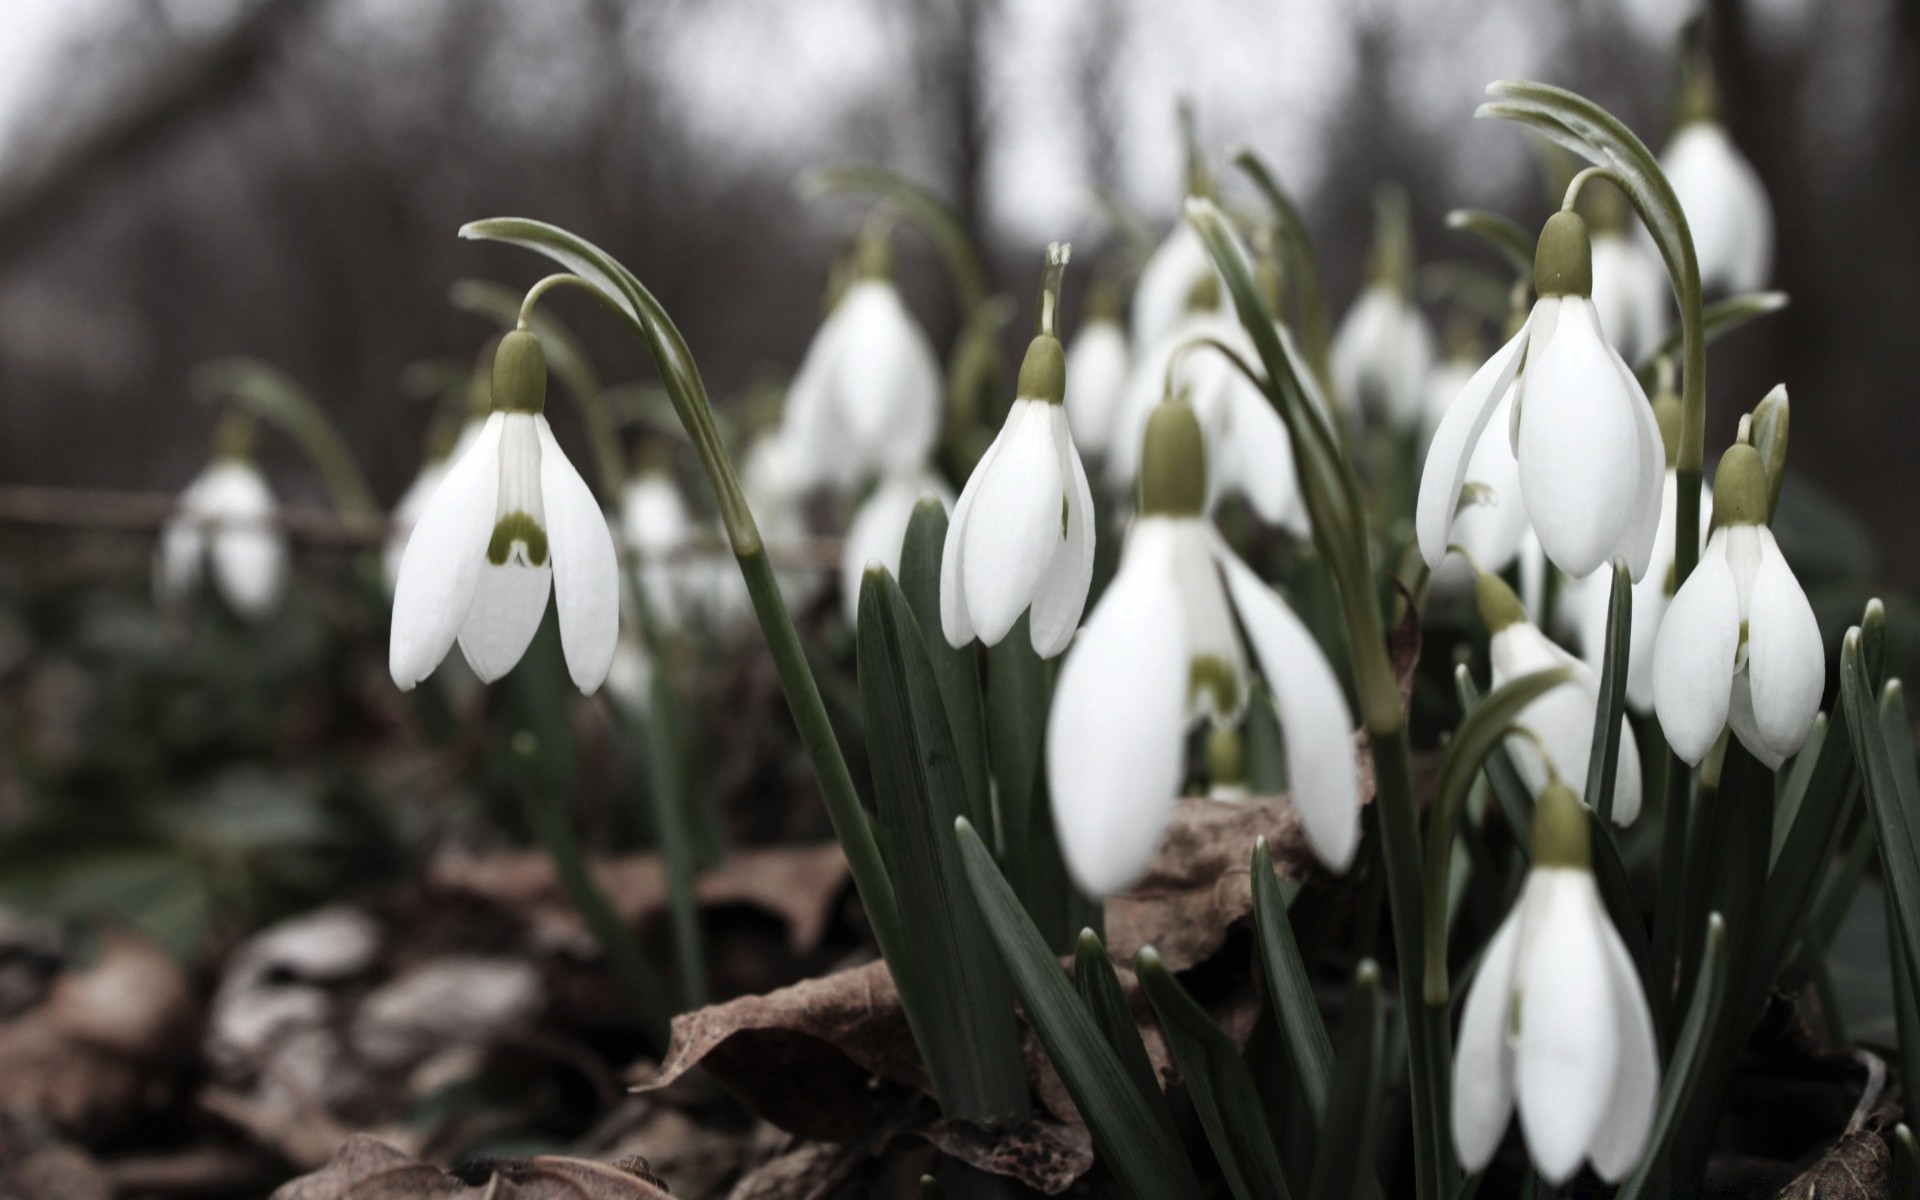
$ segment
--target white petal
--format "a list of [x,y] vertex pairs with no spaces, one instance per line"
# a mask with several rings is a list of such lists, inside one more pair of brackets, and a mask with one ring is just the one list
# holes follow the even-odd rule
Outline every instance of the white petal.
[[1518,397],[1519,426],[1516,453],[1520,466],[1523,502],[1548,559],[1574,578],[1589,575],[1617,553],[1626,553],[1628,534],[1645,501],[1641,415],[1631,405],[1644,402],[1624,388],[1611,351],[1601,337],[1589,301],[1571,296],[1561,300],[1553,335],[1531,346]]
[[1749,594],[1747,675],[1751,685],[1753,714],[1758,731],[1775,752],[1786,757],[1796,753],[1810,730],[1819,708],[1825,681],[1824,649],[1817,623],[1808,600],[1778,548],[1770,529],[1759,528],[1761,555]]
[[1216,496],[1237,491],[1244,496],[1257,515],[1270,524],[1284,525],[1298,537],[1310,533],[1299,490],[1290,438],[1282,419],[1262,392],[1229,365],[1224,365],[1231,378],[1225,379],[1209,444],[1210,487]]
[[1600,907],[1591,873],[1569,868],[1542,868],[1532,874],[1527,887],[1541,892],[1525,901],[1537,926],[1529,931],[1519,967],[1520,1017],[1515,1055],[1517,1107],[1532,1159],[1543,1178],[1556,1185],[1566,1181],[1586,1157],[1607,1114],[1620,1057],[1618,1019]]
[[1013,422],[1011,412],[1009,418],[974,468],[954,506],[943,547],[941,570],[941,616],[943,633],[950,645],[957,648],[973,640],[975,634],[966,599],[964,566],[966,533],[978,497],[1008,441]]
[[932,473],[919,473],[909,477],[893,476],[884,479],[857,511],[842,542],[841,585],[843,608],[849,626],[856,623],[860,587],[868,562],[880,562],[893,576],[899,574],[905,537],[914,509],[923,496],[935,496],[945,508],[952,505],[951,491]]
[[541,490],[547,525],[555,604],[564,656],[573,682],[584,694],[592,694],[605,680],[613,658],[619,625],[619,565],[611,533],[594,495],[554,439],[544,415],[537,419],[541,445]]
[[1696,121],[1679,128],[1662,155],[1662,165],[1671,182],[1694,237],[1702,284],[1709,290],[1752,291],[1765,286],[1772,266],[1773,219],[1769,200],[1757,173],[1733,144],[1723,126],[1713,121]]
[[277,508],[263,477],[253,465],[232,459],[214,464],[203,476],[197,503],[213,525],[206,537],[214,578],[224,599],[237,613],[256,618],[267,614],[278,600],[285,575],[288,552],[284,534],[271,524]]
[[1028,605],[1066,535],[1070,533],[1061,465],[1045,400],[1017,399],[1007,421],[1005,443],[985,469],[963,532],[962,591],[970,620],[982,642],[997,645]]
[[1047,728],[1046,763],[1053,816],[1065,863],[1080,889],[1100,897],[1124,889],[1146,868],[1172,812],[1183,775],[1187,658],[1168,530],[1153,517],[1135,523],[1120,570],[1067,656],[1055,687]]
[[[1606,1115],[1589,1154],[1596,1171],[1608,1182],[1620,1181],[1637,1166],[1647,1147],[1658,1098],[1659,1066],[1651,1014],[1635,965],[1616,931],[1608,924],[1601,925],[1610,968],[1609,973],[1618,1033],[1619,1058]],[[1595,919],[1608,921],[1603,910]]]
[[495,517],[499,485],[499,448],[502,422],[500,413],[490,416],[468,451],[453,462],[416,525],[403,553],[395,586],[390,646],[390,672],[398,688],[409,690],[433,671],[451,648],[472,603]]
[[1470,458],[1498,403],[1514,380],[1528,341],[1530,322],[1487,361],[1448,409],[1434,434],[1422,472],[1415,524],[1422,554],[1430,568],[1436,567],[1445,556]]
[[1223,544],[1217,544],[1216,557],[1224,572],[1231,595],[1278,711],[1289,773],[1292,799],[1310,846],[1327,867],[1342,872],[1351,864],[1359,835],[1360,805],[1352,745],[1353,722],[1341,687],[1317,641],[1280,598]]
[[1091,455],[1105,455],[1113,436],[1127,384],[1130,360],[1126,336],[1115,322],[1095,319],[1083,326],[1067,350],[1065,405],[1076,445]]
[[1065,493],[1064,536],[1056,545],[1053,557],[1033,596],[1029,633],[1033,647],[1043,659],[1058,655],[1072,638],[1085,606],[1093,572],[1095,540],[1094,512],[1089,483],[1071,437],[1064,408],[1048,404],[1048,422],[1062,479],[1071,478],[1073,484]]
[[1688,763],[1697,765],[1719,737],[1726,723],[1740,630],[1739,596],[1726,560],[1726,539],[1715,535],[1706,552],[1674,598],[1660,624],[1652,661],[1655,709],[1670,747]]
[[199,520],[182,514],[169,521],[162,531],[155,559],[155,585],[157,594],[164,600],[177,601],[189,596],[198,581],[204,560],[205,546],[203,531]]
[[383,575],[390,595],[398,577],[399,566],[408,537],[446,473],[449,460],[426,463],[396,504],[391,515],[393,530],[384,546],[382,559]]
[[890,282],[863,279],[849,287],[834,315],[847,326],[833,356],[829,399],[850,437],[850,444],[832,449],[841,456],[852,453],[863,470],[906,467],[925,460],[936,434],[941,404],[939,364],[930,343]]
[[1482,434],[1469,456],[1463,487],[1475,491],[1474,502],[1458,506],[1449,541],[1460,544],[1486,571],[1501,571],[1516,560],[1524,546],[1533,548],[1540,559],[1521,495],[1519,467],[1505,429],[1509,426],[1516,389],[1509,385],[1489,419],[1489,431]]
[[1211,259],[1197,233],[1184,221],[1179,221],[1142,268],[1132,301],[1132,334],[1136,345],[1150,345],[1160,339],[1185,314],[1193,286],[1213,269]]
[[1515,983],[1514,974],[1520,922],[1517,906],[1489,941],[1465,1000],[1455,1053],[1452,1110],[1453,1139],[1463,1165],[1470,1174],[1485,1168],[1501,1141],[1512,1112],[1514,1100],[1512,1046],[1509,1040]]
[[491,682],[503,676],[517,664],[533,638],[544,615],[553,572],[550,563],[534,567],[513,560],[499,566],[483,561],[471,601],[457,639],[470,667],[482,682]]
[[1728,727],[1753,756],[1758,761],[1769,770],[1778,770],[1789,756],[1775,749],[1760,731],[1754,716],[1750,684],[1745,671],[1737,671],[1733,678],[1727,721]]
[[[1214,560],[1223,550],[1210,524],[1203,518],[1169,518],[1166,522],[1176,530],[1173,566],[1181,595],[1186,644],[1190,667],[1189,686],[1190,715],[1196,719],[1205,717],[1222,726],[1232,726],[1245,711],[1251,677],[1243,642],[1234,618],[1223,573]],[[1227,695],[1209,684],[1223,671],[1232,689]]]
[[1664,442],[1651,406],[1632,371],[1612,348],[1607,348],[1620,378],[1622,390],[1630,399],[1638,421],[1639,451],[1637,462],[1639,478],[1633,497],[1634,506],[1620,551],[1627,561],[1631,577],[1636,582],[1644,578],[1650,565],[1662,522],[1668,474],[1665,464]]

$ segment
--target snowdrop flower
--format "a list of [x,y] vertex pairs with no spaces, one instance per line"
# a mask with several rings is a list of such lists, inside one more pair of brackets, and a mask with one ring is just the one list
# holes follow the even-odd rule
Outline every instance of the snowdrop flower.
[[1699,60],[1689,64],[1678,124],[1659,160],[1685,215],[1695,246],[1702,288],[1707,291],[1744,292],[1762,289],[1770,278],[1773,250],[1773,216],[1769,199],[1758,174],[1733,143],[1717,114],[1717,100],[1709,66]]
[[1489,436],[1510,436],[1523,509],[1548,559],[1570,576],[1585,577],[1616,556],[1624,557],[1635,580],[1646,574],[1658,522],[1664,454],[1653,412],[1634,374],[1605,340],[1591,298],[1591,253],[1583,219],[1567,210],[1550,218],[1541,234],[1536,259],[1537,300],[1523,328],[1479,370],[1442,419],[1426,458],[1416,512],[1417,539],[1430,568],[1445,557],[1473,454],[1512,387],[1509,428]]
[[1477,339],[1462,339],[1456,351],[1429,370],[1421,385],[1420,402],[1422,450],[1450,405],[1471,380],[1484,356]]
[[1111,312],[1095,311],[1067,348],[1065,409],[1076,446],[1091,456],[1105,456],[1109,451],[1128,378],[1131,355],[1126,336]]
[[1659,630],[1652,663],[1655,710],[1673,750],[1690,764],[1698,764],[1728,725],[1755,758],[1774,770],[1799,750],[1817,715],[1825,678],[1825,657],[1820,631],[1807,598],[1767,526],[1769,502],[1765,468],[1753,447],[1737,443],[1723,455],[1713,484],[1716,527],[1700,561],[1674,597]]
[[1592,299],[1598,321],[1614,348],[1626,360],[1639,361],[1656,350],[1667,331],[1668,276],[1661,258],[1644,243],[1630,238],[1618,227],[1597,229],[1592,239]]
[[288,552],[285,536],[275,524],[277,504],[251,457],[253,426],[251,418],[235,412],[220,427],[217,457],[181,493],[175,513],[162,530],[155,562],[156,589],[163,600],[179,600],[191,595],[208,567],[219,595],[239,615],[255,619],[266,616],[278,603],[286,579]]
[[1617,1182],[1635,1168],[1647,1148],[1658,1094],[1659,1067],[1650,1013],[1634,964],[1608,917],[1592,875],[1588,813],[1567,786],[1556,782],[1541,793],[1535,809],[1532,866],[1517,905],[1490,940],[1465,1001],[1456,1050],[1452,1113],[1454,1144],[1467,1171],[1476,1173],[1490,1161],[1516,1107],[1531,1160],[1543,1179],[1556,1186],[1568,1180],[1586,1159],[1607,1182]]
[[389,593],[393,591],[406,544],[413,529],[445,474],[449,465],[464,453],[478,436],[484,422],[483,418],[464,422],[450,447],[440,446],[437,453],[432,450],[415,478],[396,503],[390,518],[391,531],[383,550],[383,574]]
[[689,581],[698,571],[688,555],[694,540],[695,524],[679,488],[668,469],[656,466],[640,470],[628,483],[623,491],[619,523],[623,542],[638,562],[638,572],[648,609],[664,629],[677,629],[686,622],[693,597]]
[[1188,311],[1188,299],[1197,284],[1205,280],[1217,280],[1212,261],[1198,233],[1185,220],[1179,221],[1143,267],[1133,296],[1131,317],[1133,338],[1137,345],[1148,346],[1160,341]]
[[1184,395],[1201,422],[1208,449],[1209,511],[1226,495],[1242,494],[1262,521],[1284,527],[1303,538],[1310,530],[1295,474],[1290,439],[1285,424],[1264,393],[1222,355],[1203,344],[1211,339],[1234,349],[1250,362],[1258,359],[1250,336],[1232,315],[1222,310],[1219,283],[1209,275],[1192,288],[1187,314],[1137,362],[1130,377],[1106,465],[1109,485],[1118,490],[1131,490],[1138,474],[1141,441],[1150,419],[1170,388],[1175,396]]
[[870,236],[861,246],[860,276],[848,286],[810,345],[789,390],[782,433],[795,451],[791,464],[803,485],[848,489],[886,469],[908,469],[926,460],[935,443],[942,409],[942,377],[934,349],[891,282],[885,243]]
[[1090,895],[1106,895],[1127,887],[1146,868],[1170,817],[1184,776],[1187,731],[1204,716],[1217,727],[1234,726],[1245,711],[1255,663],[1278,708],[1295,805],[1310,845],[1328,866],[1342,871],[1352,862],[1360,828],[1350,712],[1340,684],[1311,634],[1278,596],[1226,547],[1205,517],[1205,444],[1199,422],[1189,406],[1171,400],[1156,410],[1146,435],[1138,515],[1128,535],[1118,572],[1066,659],[1055,688],[1047,729],[1046,766],[1056,828],[1066,864],[1078,885]]
[[1396,428],[1411,428],[1419,422],[1423,385],[1433,361],[1433,340],[1424,318],[1405,291],[1386,281],[1375,280],[1365,288],[1340,323],[1332,348],[1333,376],[1340,395],[1362,411],[1378,414]]
[[[1492,687],[1535,672],[1565,667],[1573,677],[1536,698],[1517,715],[1513,724],[1525,733],[1506,739],[1506,748],[1528,789],[1537,796],[1557,778],[1586,781],[1596,713],[1601,702],[1599,674],[1590,666],[1553,642],[1530,621],[1513,591],[1496,575],[1482,573],[1476,584],[1476,601],[1489,633]],[[1640,758],[1632,727],[1623,714],[1612,814],[1617,825],[1630,825],[1637,817],[1642,801]]]
[[925,467],[913,472],[887,475],[855,513],[842,545],[841,570],[841,589],[844,612],[849,625],[856,624],[860,586],[867,566],[876,562],[885,566],[890,575],[899,576],[904,540],[915,507],[924,496],[936,497],[944,509],[951,509],[954,498],[945,481]]
[[433,671],[457,640],[476,677],[488,683],[515,666],[532,639],[553,591],[565,659],[574,684],[589,694],[606,678],[618,634],[619,574],[613,541],[599,504],[555,440],[544,415],[546,364],[538,339],[523,329],[504,336],[494,359],[493,410],[471,447],[452,465],[423,512],[402,557],[394,596],[389,670],[399,688],[408,691]]
[[1052,657],[1064,650],[1080,620],[1091,581],[1095,537],[1090,487],[1070,432],[1064,407],[1065,355],[1053,332],[1060,275],[1067,259],[1066,246],[1049,246],[1047,275],[1041,298],[1041,332],[1031,340],[1019,373],[1016,398],[1002,428],[967,480],[953,514],[944,544],[941,574],[941,615],[945,638],[959,648],[977,635],[987,645],[997,644],[1030,607],[1030,642],[1041,657]]

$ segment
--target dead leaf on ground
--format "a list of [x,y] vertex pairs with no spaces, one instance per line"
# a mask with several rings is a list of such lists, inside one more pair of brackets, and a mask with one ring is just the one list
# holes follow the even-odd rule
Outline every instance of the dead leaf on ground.
[[1873,1130],[1862,1130],[1845,1136],[1781,1191],[1781,1200],[1877,1200],[1894,1194],[1890,1176],[1891,1154],[1883,1135]]
[[1012,1178],[1047,1195],[1059,1195],[1090,1170],[1095,1162],[1091,1133],[1082,1125],[1038,1118],[1015,1130],[989,1131],[965,1122],[939,1122],[922,1132],[922,1136],[947,1155],[986,1172]]
[[477,1162],[449,1171],[421,1162],[367,1135],[358,1135],[348,1141],[320,1171],[288,1182],[273,1193],[271,1200],[585,1200],[666,1200],[669,1194],[642,1161],[627,1160],[609,1164],[552,1156]]

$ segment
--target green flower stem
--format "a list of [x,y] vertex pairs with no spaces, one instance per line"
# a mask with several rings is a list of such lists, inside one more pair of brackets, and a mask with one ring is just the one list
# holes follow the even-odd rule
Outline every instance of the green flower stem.
[[592,876],[584,854],[566,813],[539,778],[539,743],[533,734],[523,730],[512,737],[512,762],[515,787],[527,824],[551,860],[560,883],[589,928],[621,984],[638,1007],[648,1037],[663,1051],[670,1041],[672,1007],[665,985]]
[[227,400],[282,430],[297,443],[321,477],[339,511],[349,517],[378,520],[383,512],[341,435],[312,396],[279,369],[258,360],[237,357],[215,360],[195,370],[190,386],[205,402]]

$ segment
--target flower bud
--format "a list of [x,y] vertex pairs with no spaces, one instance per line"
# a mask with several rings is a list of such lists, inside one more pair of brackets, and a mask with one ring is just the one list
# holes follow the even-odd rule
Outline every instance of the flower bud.
[[547,380],[546,360],[539,339],[527,330],[513,330],[502,338],[494,358],[492,382],[493,409],[497,412],[543,413]]
[[1768,518],[1768,496],[1764,466],[1757,451],[1747,444],[1735,444],[1722,456],[1715,478],[1713,491],[1715,520],[1722,525],[1766,525]]
[[1157,406],[1150,417],[1143,441],[1140,474],[1140,512],[1146,516],[1198,517],[1205,511],[1207,487],[1204,438],[1197,417],[1188,403],[1170,399]]
[[1592,251],[1585,221],[1577,212],[1567,210],[1556,213],[1545,224],[1537,242],[1535,265],[1535,285],[1538,295],[1543,298],[1568,295],[1590,297],[1592,292]]
[[1558,867],[1591,870],[1590,832],[1587,809],[1564,782],[1553,780],[1543,788],[1536,802],[1533,827],[1533,865],[1536,869]]
[[1527,622],[1528,618],[1525,609],[1509,585],[1499,576],[1490,572],[1480,572],[1475,587],[1476,603],[1482,619],[1490,635],[1498,633],[1511,626]]
[[1032,339],[1022,362],[1017,382],[1017,398],[1041,400],[1054,405],[1063,403],[1065,391],[1065,354],[1059,339],[1047,334],[1042,334]]

